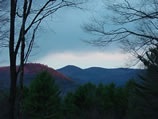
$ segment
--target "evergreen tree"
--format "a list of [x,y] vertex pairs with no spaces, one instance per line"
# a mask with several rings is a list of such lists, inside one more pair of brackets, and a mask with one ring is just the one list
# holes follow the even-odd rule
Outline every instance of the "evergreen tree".
[[57,86],[55,83],[54,78],[53,80],[51,74],[50,74],[46,71],[42,71],[36,76],[35,80],[34,80],[30,83],[30,87],[28,89],[27,96],[24,96],[24,98],[23,109],[25,113],[32,117],[32,119],[59,119],[60,117],[60,103],[59,90]]
[[89,83],[79,87],[75,92],[67,94],[64,99],[64,114],[66,118],[67,119],[97,119],[123,119],[126,117],[126,113],[128,108],[128,93],[130,89],[128,88],[132,87],[133,83],[129,83],[128,86],[124,87],[116,87],[114,83],[113,83],[106,85],[100,84],[97,86],[94,85],[90,83]]
[[158,47],[157,47],[149,50],[146,54],[146,58],[142,58],[140,57],[141,60],[147,68],[146,75],[144,76],[140,76],[140,77],[142,80],[143,81],[139,84],[137,84],[136,92],[138,96],[137,100],[136,100],[138,104],[138,108],[136,114],[135,113],[136,118],[153,119],[158,119],[158,86]]
[[66,115],[68,119],[91,119],[95,118],[94,113],[96,102],[96,86],[90,83],[88,83],[84,85],[79,87],[74,93],[69,93],[64,99],[65,107],[66,111],[65,109],[66,114],[64,115]]

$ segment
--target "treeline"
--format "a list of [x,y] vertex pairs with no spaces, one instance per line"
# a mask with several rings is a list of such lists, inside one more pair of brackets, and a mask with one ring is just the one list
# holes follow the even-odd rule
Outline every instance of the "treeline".
[[64,99],[64,114],[67,119],[75,119],[73,118],[80,119],[122,119],[126,117],[127,117],[128,109],[128,103],[129,103],[128,99],[130,94],[128,93],[132,92],[133,88],[134,88],[135,84],[134,80],[130,80],[126,85],[125,87],[116,87],[114,83],[107,85],[100,84],[97,86],[93,84],[89,83],[79,87],[74,93],[69,93]]
[[[97,86],[91,83],[88,83],[84,85],[80,86],[73,92],[68,93],[66,96],[62,97],[61,95],[60,87],[56,86],[54,78],[52,81],[52,76],[47,71],[43,71],[38,74],[35,79],[31,82],[29,87],[25,87],[23,90],[23,103],[20,107],[22,114],[22,119],[136,119],[140,118],[147,119],[156,119],[156,114],[157,106],[156,102],[154,105],[150,105],[150,101],[147,96],[147,91],[144,95],[143,90],[145,82],[141,82],[137,83],[132,79],[127,82],[123,87],[118,87],[113,83],[106,85],[101,84],[97,85]],[[0,106],[4,105],[4,100],[7,96],[5,93],[0,95]],[[2,118],[6,118],[7,115],[4,114]],[[151,101],[158,98],[152,97]],[[151,96],[157,95],[158,93],[156,92]],[[21,114],[18,112],[16,112],[16,115]],[[146,97],[149,100],[146,103]],[[5,106],[5,110],[8,108]],[[19,106],[18,103],[17,101],[17,106]],[[145,77],[140,77],[143,79]],[[1,111],[4,111],[2,108]],[[148,105],[148,109],[146,108]],[[17,95],[18,97],[18,92]]]
[[82,86],[81,86],[73,92],[68,93],[65,97],[61,97],[60,94],[60,89],[55,83],[51,76],[48,72],[42,72],[37,75],[37,77],[30,84],[30,88],[24,88],[24,93],[23,91],[24,97],[23,104],[21,108],[24,116],[25,118],[40,119],[120,119],[127,118],[128,115],[132,109],[129,108],[130,100],[134,94],[134,90],[136,85],[134,80],[130,80],[124,87],[116,87],[114,83],[107,85],[100,84],[97,86],[91,83],[86,84]]

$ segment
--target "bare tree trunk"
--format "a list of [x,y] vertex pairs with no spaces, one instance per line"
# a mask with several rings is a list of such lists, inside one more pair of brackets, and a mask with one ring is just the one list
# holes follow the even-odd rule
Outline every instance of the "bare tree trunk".
[[27,16],[27,6],[28,8],[27,3],[28,3],[27,0],[24,1],[23,10],[23,19],[22,23],[21,32],[19,38],[19,39],[21,42],[21,51],[20,56],[21,54],[20,61],[20,68],[19,66],[20,70],[20,74],[19,85],[19,92],[18,107],[18,111],[17,109],[18,113],[18,119],[22,118],[22,114],[21,107],[23,99],[23,87],[24,73],[24,67],[25,57],[24,59],[25,55],[25,27]]
[[22,40],[21,49],[21,58],[20,61],[21,59],[20,68],[19,66],[20,70],[19,76],[20,74],[19,83],[19,91],[18,106],[18,111],[17,109],[18,113],[18,119],[21,119],[22,118],[22,114],[21,107],[23,99],[23,87],[24,73],[24,55],[25,51],[24,53],[25,45],[25,39],[23,36]]
[[10,101],[9,115],[10,119],[14,119],[15,117],[15,110],[14,112],[15,108],[16,94],[16,83],[17,79],[16,68],[16,56],[14,50],[14,42],[15,38],[14,40],[15,25],[15,21],[16,5],[16,0],[11,0],[10,13],[10,34],[9,47],[10,63],[10,81],[11,79],[10,84],[10,92],[9,103]]
[[10,105],[9,113],[10,119],[14,119],[14,112],[15,108],[16,94],[16,82],[17,78],[16,73],[16,66],[14,66],[13,62],[10,67],[10,75],[11,79],[10,90],[10,95],[9,99]]
[[[24,64],[26,63],[33,46],[35,38],[35,34],[39,26],[43,19],[49,16],[54,13],[59,9],[60,9],[64,7],[72,6],[76,7],[76,3],[71,2],[64,0],[58,0],[60,1],[52,0],[46,0],[46,1],[39,10],[34,10],[34,15],[29,18],[33,18],[27,24],[26,30],[25,27],[26,21],[30,14],[30,12],[32,8],[32,1],[34,0],[23,0],[24,4],[23,3],[23,8],[21,8],[23,14],[19,13],[17,9],[16,10],[17,4],[17,0],[10,0],[10,34],[9,45],[10,65],[10,77],[11,81],[10,86],[10,110],[9,108],[10,114],[10,119],[15,119],[15,108],[16,94],[16,89],[18,76],[20,78],[19,82],[20,85],[18,99],[18,110],[16,110],[17,113],[18,111],[18,118],[21,118],[21,114],[22,114],[20,110],[23,98],[22,90],[23,88],[24,68]],[[15,18],[17,17],[21,18],[22,22],[19,34],[19,38],[15,40]],[[27,50],[25,47],[25,37],[28,32],[29,31],[33,31],[31,38],[28,42],[29,44]],[[20,65],[18,70],[16,70],[16,57],[19,52],[20,54]]]

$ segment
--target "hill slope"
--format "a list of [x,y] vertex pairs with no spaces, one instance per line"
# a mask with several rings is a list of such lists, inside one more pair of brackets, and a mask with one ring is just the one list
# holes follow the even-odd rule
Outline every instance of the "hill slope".
[[[29,63],[31,64],[26,64],[24,68],[24,85],[28,86],[30,82],[30,81],[34,79],[36,74],[41,71],[44,70],[46,70],[52,74],[52,75],[55,79],[56,83],[60,86],[63,93],[65,93],[65,92],[73,90],[74,87],[75,89],[77,85],[76,85],[74,81],[73,81],[69,78],[55,70],[45,65],[39,64]],[[7,89],[9,88],[10,83],[10,79],[9,74],[10,76],[9,67],[0,67],[0,90]]]

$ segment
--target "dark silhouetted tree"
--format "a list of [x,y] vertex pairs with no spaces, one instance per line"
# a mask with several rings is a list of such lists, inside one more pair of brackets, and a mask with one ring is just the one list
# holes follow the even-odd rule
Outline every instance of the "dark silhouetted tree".
[[59,95],[60,93],[58,86],[55,84],[55,80],[52,77],[47,71],[42,71],[44,72],[40,72],[36,77],[30,84],[30,86],[27,92],[25,97],[24,95],[24,99],[23,108],[24,112],[29,115],[32,119],[60,119],[61,113],[61,100]]
[[142,80],[143,81],[139,84],[137,84],[136,92],[137,96],[137,100],[136,101],[137,105],[137,109],[135,113],[134,114],[135,117],[134,118],[154,119],[157,119],[158,117],[157,111],[158,109],[158,76],[158,48],[151,48],[146,54],[146,58],[141,58],[142,61],[147,68],[146,75],[144,76],[140,76],[140,77]]
[[71,119],[75,118],[80,119],[88,119],[86,118],[95,119],[101,119],[105,118],[114,119],[122,119],[126,117],[128,106],[128,96],[127,89],[125,88],[116,87],[114,83],[106,85],[100,84],[97,86],[94,85],[90,83],[84,85],[79,87],[74,93],[69,93],[64,99],[64,109],[65,117]]

